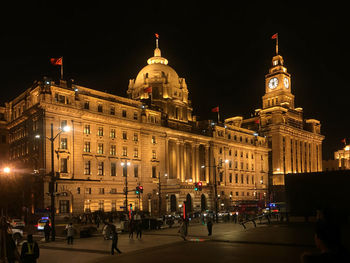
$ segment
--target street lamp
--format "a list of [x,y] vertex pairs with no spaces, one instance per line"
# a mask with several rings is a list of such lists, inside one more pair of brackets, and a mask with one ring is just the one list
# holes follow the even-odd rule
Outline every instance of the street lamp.
[[[57,137],[63,132],[67,132],[71,131],[69,126],[65,126],[61,128],[59,132],[54,136],[53,133],[53,123],[51,123],[51,137],[44,137],[47,139],[51,142],[51,181],[49,186],[49,190],[51,199],[51,217],[52,237],[52,241],[55,241],[56,232],[55,229],[55,191],[54,187],[56,179],[54,169],[54,142]],[[42,137],[38,134],[34,136],[36,139],[40,139]]]
[[124,191],[125,197],[125,211],[128,216],[128,182],[127,175],[128,175],[127,171],[127,167],[131,165],[131,163],[125,159],[125,160],[121,162],[121,166],[123,167],[123,176],[125,176],[125,187]]
[[5,167],[4,166],[3,171],[5,174],[9,174],[11,172],[11,168],[9,167]]
[[[213,188],[214,186],[214,191],[215,199],[214,197],[215,207],[215,215],[216,223],[218,223],[218,196],[219,198],[217,191],[217,180],[216,175],[217,177],[216,170],[217,169],[219,170],[221,167],[222,169],[222,160],[217,166],[215,163],[215,157],[214,160],[214,165],[210,166],[208,166],[202,165],[201,167],[202,169],[208,167],[210,168],[211,167],[215,168],[214,181]],[[230,160],[225,160],[225,163],[228,163],[229,161]]]

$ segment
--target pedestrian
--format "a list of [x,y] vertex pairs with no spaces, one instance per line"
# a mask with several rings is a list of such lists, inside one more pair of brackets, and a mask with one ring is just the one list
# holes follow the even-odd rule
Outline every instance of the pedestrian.
[[21,255],[21,259],[23,263],[36,263],[38,258],[39,258],[39,247],[37,243],[33,240],[33,238],[32,234],[29,234],[27,238],[27,241],[22,244]]
[[100,222],[100,217],[101,216],[97,215],[95,221],[97,228],[99,228]]
[[71,224],[73,223],[69,223],[66,227],[67,235],[67,244],[71,244],[73,245],[74,229],[73,225]]
[[6,234],[5,242],[6,250],[6,254],[8,262],[9,263],[21,262],[20,261],[20,256],[17,250],[17,247],[14,240],[13,239],[11,234],[7,233]]
[[114,255],[114,250],[116,250],[119,254],[123,253],[118,249],[117,244],[118,246],[118,235],[117,231],[115,227],[113,228],[112,226],[112,241],[111,254]]
[[133,240],[133,235],[135,228],[134,230],[135,226],[134,227],[134,222],[135,221],[131,220],[129,222],[129,238],[132,238]]
[[141,240],[142,236],[142,222],[140,219],[137,223],[136,228],[137,238],[140,238]]
[[50,227],[48,220],[45,224],[44,229],[45,242],[49,242],[51,230],[51,225]]
[[213,224],[211,218],[209,218],[207,223],[208,235],[209,236],[213,235],[212,234],[212,228]]
[[178,231],[179,234],[180,232],[180,236],[185,240],[183,241],[187,241],[186,237],[187,235],[187,225],[185,220],[184,218],[181,222],[180,227]]
[[301,256],[301,263],[328,262],[337,262],[341,263],[350,262],[350,258],[349,254],[346,250],[342,245],[340,241],[341,237],[340,238],[340,233],[336,229],[336,227],[332,224],[322,222],[322,223],[317,224],[314,238],[316,246],[319,249],[319,253],[314,253],[304,252]]

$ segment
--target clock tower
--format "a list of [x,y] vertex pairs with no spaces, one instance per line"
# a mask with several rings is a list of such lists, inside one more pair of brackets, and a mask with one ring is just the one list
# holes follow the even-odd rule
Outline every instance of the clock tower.
[[282,55],[276,54],[272,59],[272,66],[269,70],[269,73],[265,77],[265,94],[262,98],[263,102],[263,109],[264,109],[276,106],[285,106],[289,108],[294,109],[294,96],[291,92],[291,75],[287,71],[286,67],[284,65],[284,61]]

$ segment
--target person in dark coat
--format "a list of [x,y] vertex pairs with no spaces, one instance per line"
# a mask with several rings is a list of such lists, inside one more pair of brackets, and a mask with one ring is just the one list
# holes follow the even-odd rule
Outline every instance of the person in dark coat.
[[24,242],[22,246],[21,255],[21,259],[23,263],[36,263],[38,258],[39,258],[39,247],[37,243],[33,240],[33,237],[30,233],[27,238],[27,242]]
[[48,221],[47,223],[46,221],[45,227],[44,225],[44,229],[45,241],[48,242],[49,242],[51,230],[51,228]]
[[141,220],[137,222],[136,228],[137,238],[140,238],[141,240],[142,236],[142,222]]
[[212,228],[213,224],[211,218],[209,218],[207,223],[208,235],[209,236],[213,235],[212,234]]
[[135,228],[134,230],[135,224],[133,220],[130,220],[129,223],[129,238],[132,238],[133,240],[133,234],[135,230]]
[[116,229],[112,227],[112,241],[111,254],[114,255],[114,250],[116,250],[119,254],[123,253],[118,249],[117,245],[118,243],[118,234]]

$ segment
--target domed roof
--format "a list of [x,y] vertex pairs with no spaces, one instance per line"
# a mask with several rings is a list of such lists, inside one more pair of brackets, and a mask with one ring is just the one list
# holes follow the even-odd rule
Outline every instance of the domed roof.
[[166,78],[168,84],[172,84],[178,86],[179,86],[179,77],[175,70],[172,67],[168,66],[168,60],[161,56],[161,51],[158,46],[158,38],[156,42],[156,47],[154,51],[154,56],[147,60],[148,65],[141,69],[137,76],[135,80],[135,86],[137,87],[142,86],[145,82],[146,77],[150,82],[156,82],[162,78]]
[[150,64],[141,69],[141,70],[138,74],[135,80],[135,86],[143,85],[144,83],[145,78],[148,78],[150,81],[159,79],[163,77],[166,77],[169,84],[179,85],[179,77],[175,70],[171,67],[167,65],[158,63],[153,63],[155,64]]

